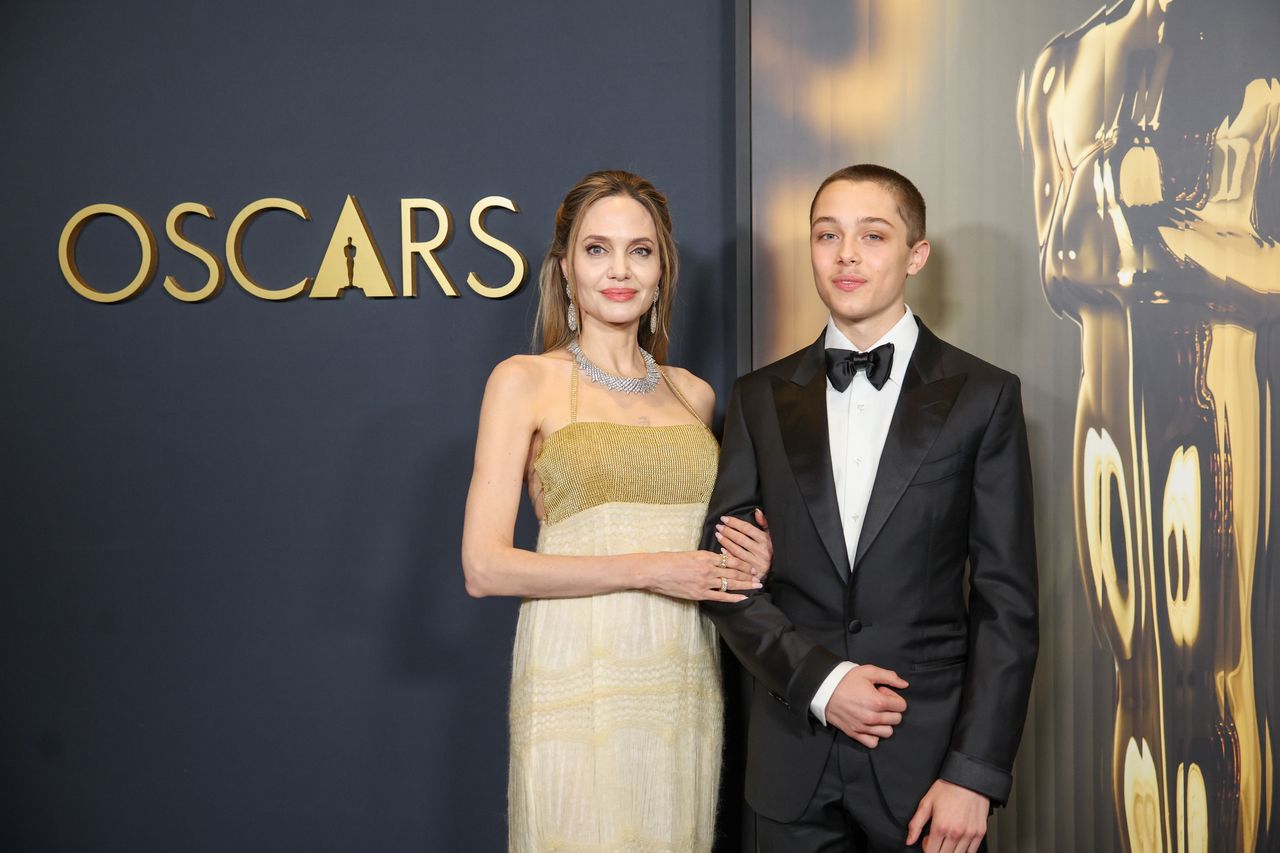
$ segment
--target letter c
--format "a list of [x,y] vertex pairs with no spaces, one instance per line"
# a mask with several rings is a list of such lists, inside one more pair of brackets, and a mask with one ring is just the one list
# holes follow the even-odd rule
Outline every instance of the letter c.
[[250,203],[237,214],[229,228],[226,244],[227,264],[232,275],[244,290],[253,295],[263,299],[277,301],[291,299],[305,292],[313,282],[311,277],[305,278],[288,287],[276,290],[265,288],[253,280],[245,269],[241,250],[244,231],[251,220],[266,210],[277,209],[293,213],[302,219],[309,221],[310,217],[306,208],[290,200],[279,198],[265,198]]

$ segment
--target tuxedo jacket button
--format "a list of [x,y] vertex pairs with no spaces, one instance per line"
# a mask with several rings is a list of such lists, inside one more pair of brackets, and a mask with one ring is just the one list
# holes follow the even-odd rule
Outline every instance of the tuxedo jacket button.
[[862,629],[862,622],[858,619],[853,619],[848,624],[848,632],[852,634],[858,634]]

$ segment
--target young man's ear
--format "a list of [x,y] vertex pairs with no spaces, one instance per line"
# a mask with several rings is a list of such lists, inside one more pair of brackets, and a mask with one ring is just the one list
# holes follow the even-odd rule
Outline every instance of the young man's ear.
[[916,275],[924,266],[930,253],[930,245],[927,240],[922,239],[913,246],[910,251],[910,258],[907,270],[908,275]]

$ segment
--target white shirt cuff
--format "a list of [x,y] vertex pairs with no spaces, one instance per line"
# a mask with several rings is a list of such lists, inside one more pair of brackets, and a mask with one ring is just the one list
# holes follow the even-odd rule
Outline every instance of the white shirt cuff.
[[810,704],[810,710],[813,716],[825,726],[827,723],[825,715],[826,707],[837,686],[848,672],[855,668],[857,664],[845,661],[838,664],[825,679],[815,694]]

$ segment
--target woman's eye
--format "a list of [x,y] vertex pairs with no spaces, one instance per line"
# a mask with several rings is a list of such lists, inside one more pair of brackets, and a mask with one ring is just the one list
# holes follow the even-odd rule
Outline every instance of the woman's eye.
[[586,253],[589,255],[599,255],[604,253],[605,251],[604,247],[597,244],[591,244],[586,247]]
[[648,247],[640,246],[633,249],[633,253],[640,255],[642,257],[649,257],[652,253],[652,249]]

